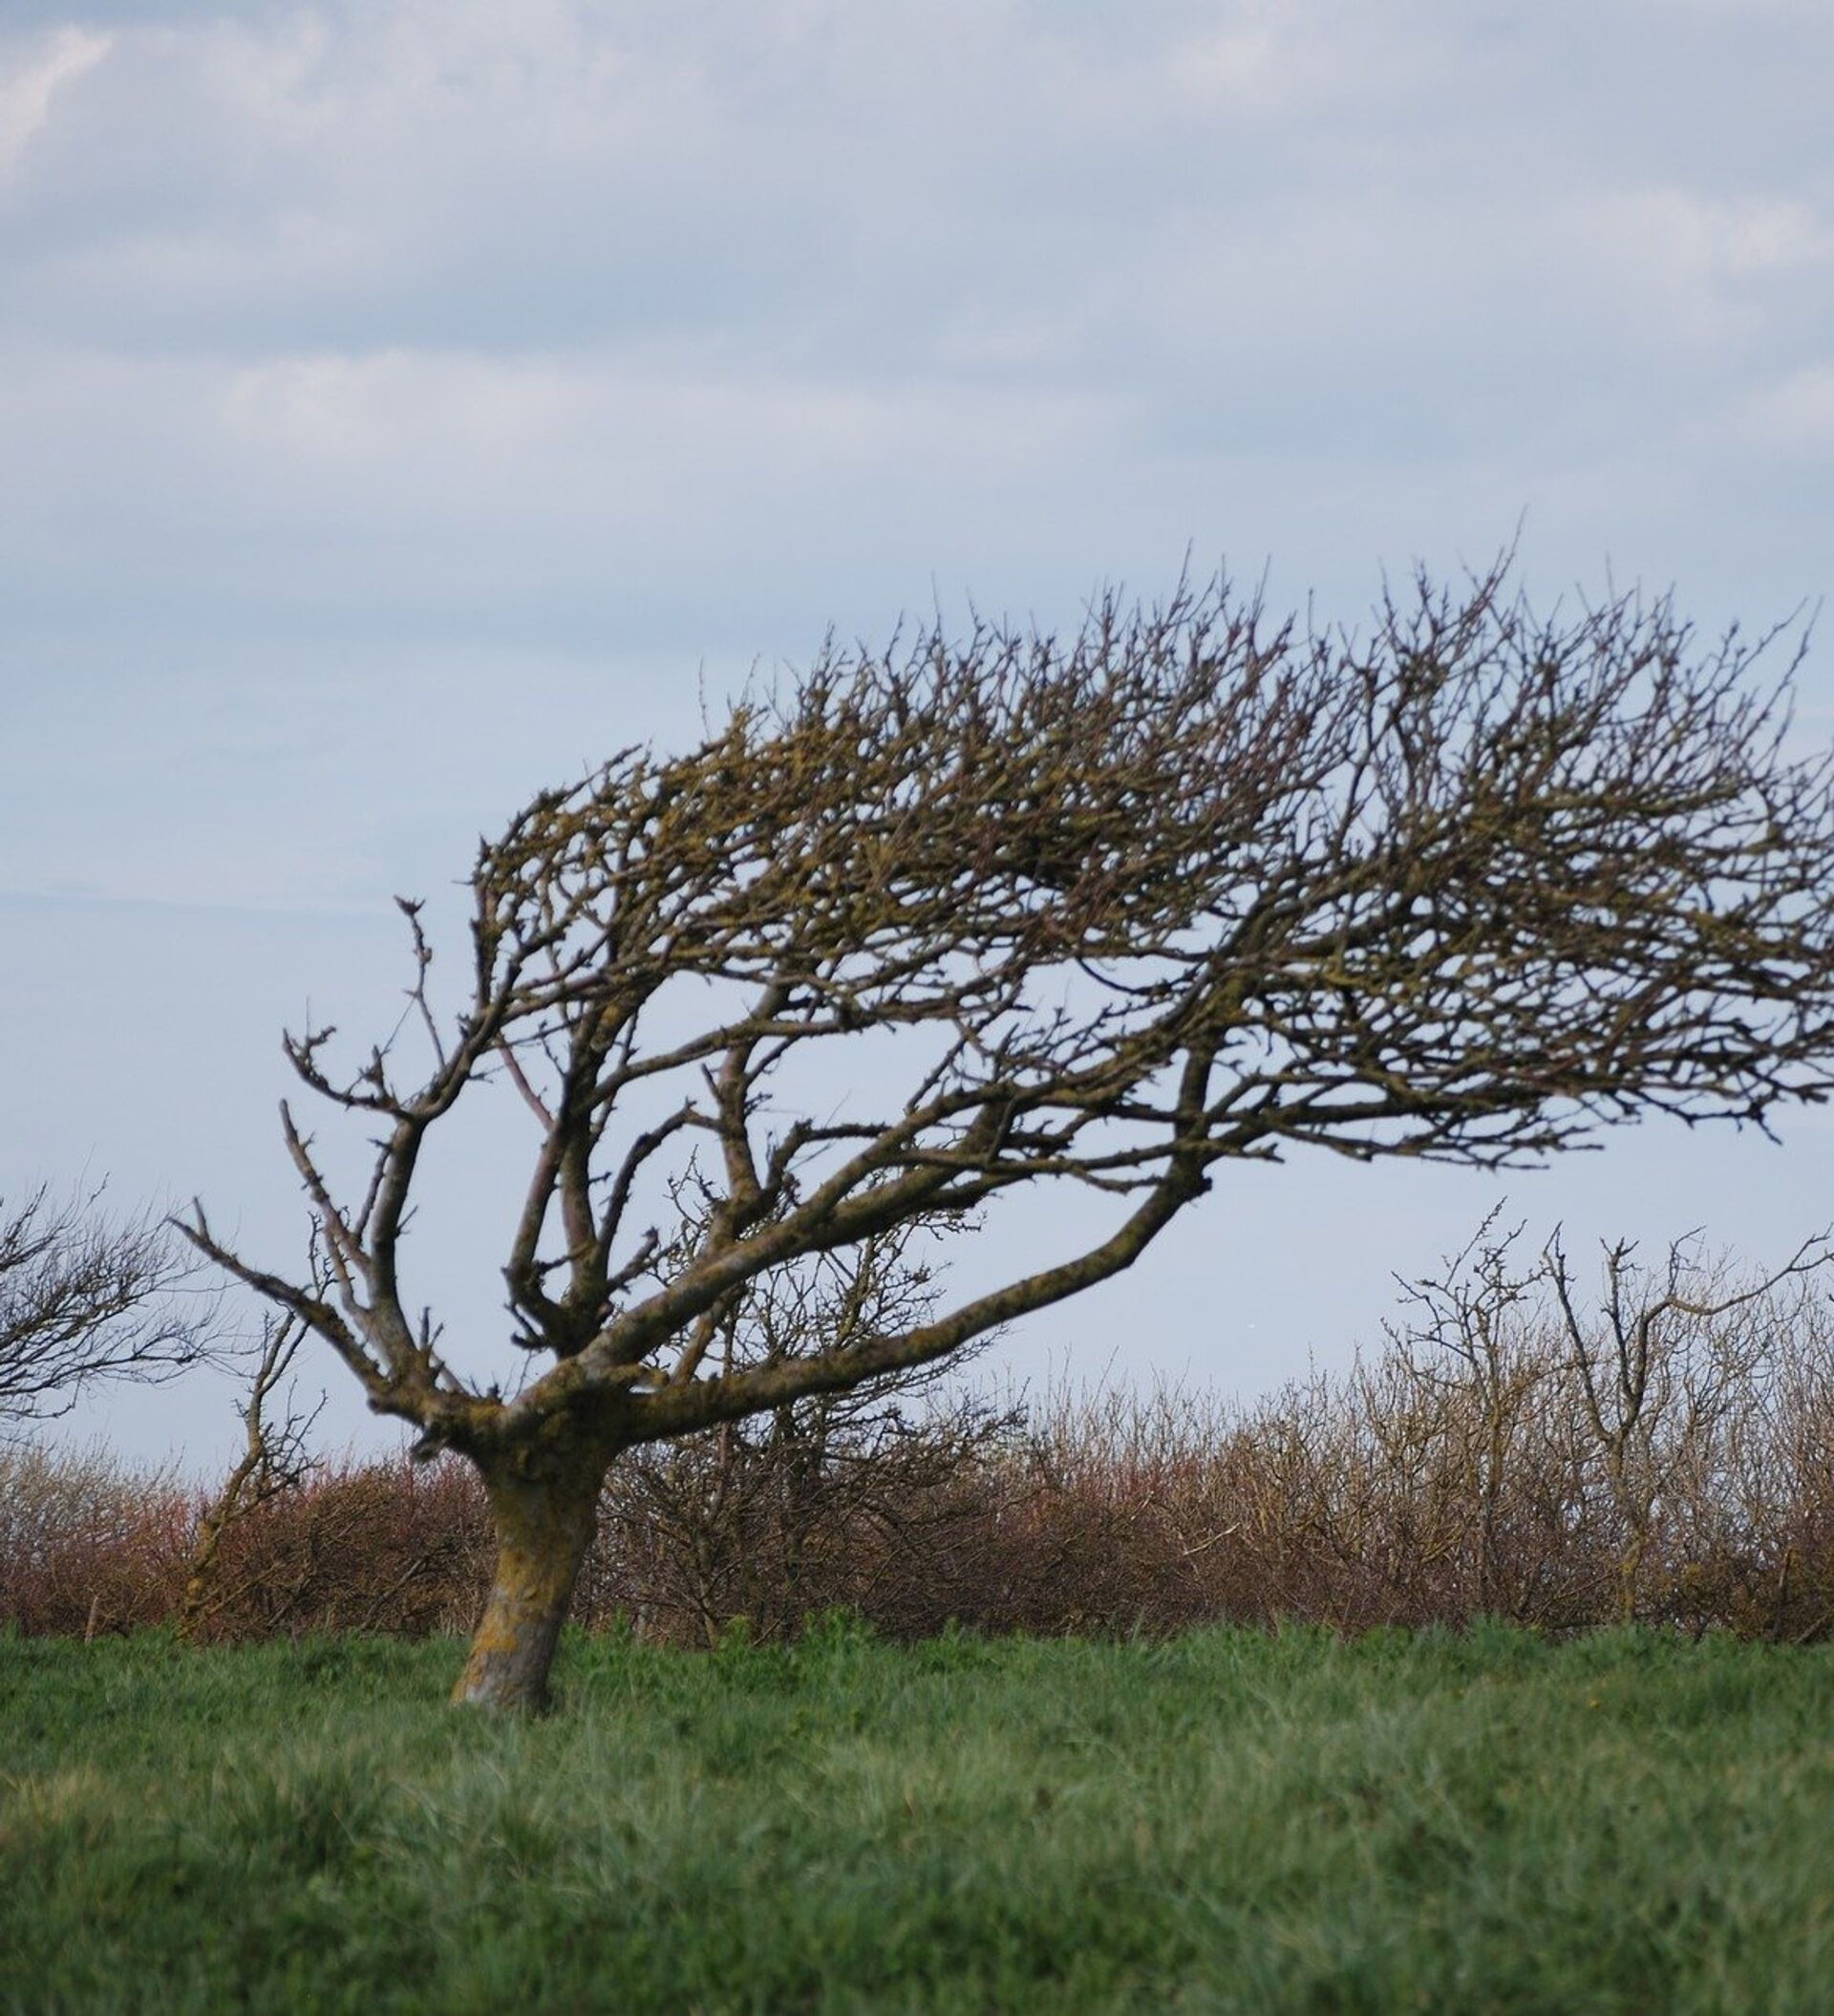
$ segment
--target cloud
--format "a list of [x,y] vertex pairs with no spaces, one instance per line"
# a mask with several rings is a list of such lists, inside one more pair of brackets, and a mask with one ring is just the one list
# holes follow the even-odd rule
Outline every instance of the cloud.
[[116,37],[78,27],[65,27],[52,33],[35,54],[15,56],[16,68],[0,69],[0,181],[16,170],[34,137],[48,124],[57,94],[107,58]]
[[[303,999],[398,1013],[395,888],[448,899],[475,838],[528,792],[632,740],[680,740],[757,655],[806,659],[826,623],[874,637],[909,608],[1069,621],[1102,580],[1158,590],[1182,562],[1273,568],[1269,597],[1355,620],[1383,564],[1486,562],[1527,509],[1524,565],[1538,594],[1601,576],[1674,583],[1702,623],[1775,616],[1834,586],[1833,162],[1825,139],[1834,10],[1819,0],[6,0],[0,74],[0,890],[31,891],[9,1035],[36,1066],[0,1087],[13,1181],[61,1151],[237,1200],[290,1238],[297,1201],[256,1110],[279,1088],[272,1031]],[[1280,1241],[1354,1221],[1295,1167],[1300,1202],[1268,1190],[1241,1293],[1291,1345],[1345,1333],[1394,1254],[1301,1309]],[[1671,1226],[1735,1205],[1787,1212],[1712,1146],[1699,1195],[1658,1155]],[[126,1018],[64,977],[126,970],[157,1011]],[[1468,1198],[1428,1223],[1418,1199],[1395,1207],[1428,1254],[1469,1228]],[[1207,1244],[1167,1303],[1202,1318],[1215,1293]],[[1805,672],[1810,710],[1834,691],[1821,648]]]
[[1063,441],[1077,422],[1074,400],[988,401],[959,390],[920,386],[891,389],[687,374],[664,368],[632,368],[615,356],[512,357],[391,350],[373,354],[322,354],[272,360],[235,371],[222,392],[224,436],[262,464],[298,473],[333,466],[425,488],[427,504],[455,484],[597,468],[632,479],[632,502],[650,511],[667,491],[670,466],[755,467],[793,488],[805,479],[838,484],[854,473],[897,464],[910,477],[941,454],[991,468]]
[[1609,191],[1591,206],[1590,226],[1600,249],[1614,262],[1640,265],[1674,283],[1719,285],[1834,263],[1834,231],[1813,204],[1781,192],[1719,199],[1676,186]]
[[1830,456],[1834,458],[1834,359],[1809,365],[1756,391],[1738,405],[1732,418],[1732,431],[1749,443],[1795,460],[1810,461],[1825,476]]
[[[1724,418],[1815,363],[1834,298],[1827,249],[1834,197],[1813,77],[1834,24],[1768,12],[1751,29],[1701,8],[1655,38],[1644,0],[1446,11],[1425,0],[1175,0],[1141,14],[1016,0],[762,0],[756,8],[572,0],[329,0],[325,5],[95,11],[14,43],[40,68],[56,50],[109,46],[38,127],[0,218],[0,454],[21,477],[0,508],[13,556],[0,570],[16,620],[152,625],[471,621],[498,630],[609,608],[658,635],[684,611],[768,633],[778,611],[950,581],[1063,594],[1199,546],[1343,575],[1322,527],[1371,562],[1447,535],[1488,544],[1530,505],[1544,533],[1599,544],[1595,509],[1667,527],[1682,495],[1723,495],[1728,467],[1783,450]],[[1772,545],[1811,568],[1811,526],[1795,516]]]

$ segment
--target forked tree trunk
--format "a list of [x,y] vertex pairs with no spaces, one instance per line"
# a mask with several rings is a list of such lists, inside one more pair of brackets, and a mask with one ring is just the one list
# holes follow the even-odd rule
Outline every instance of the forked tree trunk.
[[454,1703],[500,1710],[542,1711],[548,1705],[548,1680],[561,1629],[596,1527],[598,1502],[609,1457],[599,1446],[586,1444],[526,1451],[480,1464],[499,1548],[492,1582],[464,1670],[454,1692]]

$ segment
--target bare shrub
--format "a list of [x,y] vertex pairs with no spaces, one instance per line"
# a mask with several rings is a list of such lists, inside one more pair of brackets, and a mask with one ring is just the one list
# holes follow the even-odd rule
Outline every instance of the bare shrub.
[[[949,1386],[951,1365],[922,1362],[846,1389],[819,1392],[675,1442],[642,1447],[608,1477],[577,1602],[586,1617],[623,1603],[640,1629],[659,1637],[714,1640],[738,1617],[760,1641],[782,1638],[820,1611],[911,1599],[910,1556],[942,1551],[969,1511],[956,1485],[978,1473],[1019,1418]],[[940,1301],[937,1269],[923,1254],[964,1228],[957,1221],[919,1218],[869,1236],[849,1254],[822,1254],[751,1282],[708,1312],[693,1347],[725,1377],[784,1365],[818,1346],[838,1351],[927,1321]],[[693,1173],[674,1190],[685,1251],[698,1246],[717,1201]],[[978,1356],[992,1338],[972,1342],[951,1364]]]
[[583,1578],[578,1613],[589,1622],[623,1611],[644,1635],[661,1640],[714,1641],[739,1617],[760,1641],[792,1636],[809,1617],[844,1607],[916,1630],[940,1628],[952,1613],[933,1600],[931,1570],[954,1553],[980,1517],[993,1452],[1017,1423],[969,1394],[949,1398],[906,1391],[887,1397],[868,1392],[828,1396],[786,1405],[770,1416],[645,1451],[608,1482],[599,1534]]
[[192,1496],[169,1471],[132,1467],[99,1448],[61,1449],[0,1444],[0,1618],[30,1634],[93,1635],[152,1625],[172,1616],[182,1583],[191,1532]]
[[[623,1624],[658,1642],[712,1643],[741,1619],[754,1638],[780,1641],[839,1605],[898,1640],[956,1624],[992,1633],[1164,1633],[1210,1619],[1456,1626],[1489,1614],[1556,1632],[1621,1619],[1798,1641],[1834,1630],[1834,1317],[1817,1247],[1768,1277],[1741,1272],[1684,1240],[1646,1270],[1625,1245],[1602,1247],[1599,1295],[1588,1302],[1557,1241],[1537,1253],[1493,1219],[1434,1276],[1403,1284],[1401,1314],[1379,1351],[1338,1374],[1315,1372],[1246,1407],[1177,1386],[993,1395],[945,1383],[927,1368],[886,1386],[817,1396],[643,1451],[609,1477],[575,1614],[589,1629]],[[225,1640],[330,1628],[456,1632],[474,1616],[495,1543],[476,1469],[449,1459],[417,1467],[405,1456],[279,1469],[217,1533],[205,1635]],[[212,1500],[93,1451],[0,1451],[0,1617],[28,1631],[110,1631],[174,1619]],[[814,1270],[796,1293],[731,1317],[708,1350],[766,1362],[783,1324],[863,1320],[880,1297],[922,1300],[928,1282],[888,1245],[871,1274]]]
[[488,1555],[488,1526],[481,1493],[468,1469],[450,1461],[416,1467],[404,1453],[386,1460],[323,1462],[293,1488],[273,1497],[223,1533],[210,1637],[238,1639],[329,1629],[383,1630],[414,1637],[459,1629],[475,1610]]

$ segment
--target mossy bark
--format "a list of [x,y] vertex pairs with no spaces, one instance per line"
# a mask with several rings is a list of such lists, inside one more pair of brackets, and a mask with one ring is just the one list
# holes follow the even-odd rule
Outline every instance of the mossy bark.
[[609,1458],[600,1448],[584,1446],[541,1451],[523,1450],[481,1466],[496,1532],[498,1554],[493,1579],[464,1670],[452,1696],[457,1704],[505,1711],[542,1712],[549,1705],[548,1681],[557,1644],[581,1568],[595,1533],[598,1502]]

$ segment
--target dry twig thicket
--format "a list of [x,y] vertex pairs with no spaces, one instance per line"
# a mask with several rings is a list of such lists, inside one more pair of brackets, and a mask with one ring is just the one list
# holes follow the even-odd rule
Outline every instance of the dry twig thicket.
[[[1767,1277],[1749,1276],[1683,1241],[1649,1270],[1624,1246],[1602,1250],[1600,1293],[1584,1296],[1557,1243],[1535,1255],[1493,1222],[1438,1275],[1416,1283],[1383,1349],[1342,1375],[1311,1377],[1246,1409],[1179,1389],[1056,1393],[996,1402],[964,1389],[810,1397],[760,1420],[643,1449],[611,1470],[575,1599],[580,1621],[671,1642],[782,1639],[842,1606],[892,1638],[922,1638],[953,1623],[983,1631],[1162,1633],[1211,1620],[1457,1626],[1489,1615],[1561,1633],[1619,1620],[1797,1641],[1834,1632],[1834,1311],[1816,1252]],[[222,1528],[213,1599],[196,1625],[202,1637],[245,1638],[328,1628],[457,1631],[472,1619],[493,1569],[490,1508],[468,1465],[321,1463]],[[96,1455],[0,1452],[0,1617],[32,1631],[115,1630],[181,1617],[201,1518],[211,1505],[169,1476],[137,1477]],[[1634,1427],[1606,1394],[1623,1374],[1633,1395]]]
[[[1785,755],[1783,699],[1752,687],[1749,646],[1700,647],[1667,605],[1620,600],[1547,622],[1510,597],[1501,569],[1455,595],[1427,584],[1385,607],[1371,639],[1312,635],[1217,587],[1134,611],[1104,601],[1072,639],[979,627],[961,644],[928,633],[884,653],[831,649],[782,696],[751,693],[688,755],[633,750],[528,805],[476,861],[467,998],[445,1018],[429,988],[433,948],[410,902],[421,1059],[387,1045],[338,1070],[327,1028],[289,1040],[290,1060],[310,1093],[375,1136],[370,1180],[346,1195],[290,1112],[285,1136],[310,1200],[320,1276],[279,1274],[228,1249],[200,1212],[188,1229],[200,1249],[331,1345],[382,1413],[414,1423],[423,1456],[458,1451],[482,1476],[499,1556],[459,1700],[537,1706],[617,1457],[928,1364],[1133,1264],[1224,1161],[1269,1160],[1301,1147],[1501,1166],[1647,1111],[1759,1123],[1780,1100],[1825,1093],[1834,1053],[1834,831],[1827,761]],[[1083,1249],[958,1301],[772,1351],[722,1358],[733,1319],[902,1229],[993,1211],[1010,1190],[1046,1182],[1111,1200],[1111,1227]],[[461,1098],[494,1076],[522,1098],[534,1128],[525,1201],[504,1235],[505,1339],[530,1375],[489,1384],[460,1376],[404,1283],[404,1241],[421,1165]]]

